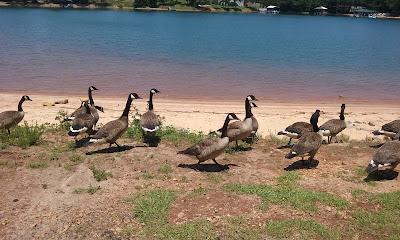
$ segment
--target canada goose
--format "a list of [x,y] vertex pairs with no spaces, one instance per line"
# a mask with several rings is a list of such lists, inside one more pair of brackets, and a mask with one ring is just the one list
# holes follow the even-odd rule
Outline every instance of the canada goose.
[[23,95],[19,102],[17,111],[9,111],[1,112],[0,115],[0,129],[4,129],[7,130],[9,135],[11,134],[9,129],[14,127],[23,120],[25,114],[22,108],[22,104],[23,104],[25,100],[32,101],[29,96]]
[[[253,114],[252,118],[251,116],[252,122],[252,131],[250,135],[246,140],[250,141],[254,140],[254,139],[256,136],[259,126],[257,119],[256,119]],[[255,107],[259,107],[253,102],[250,103],[252,108]]]
[[330,144],[333,137],[334,137],[345,129],[350,126],[350,123],[345,121],[344,111],[345,109],[345,104],[342,104],[341,106],[340,119],[333,119],[329,120],[320,126],[320,129],[323,135],[324,136],[328,136],[328,144]]
[[373,135],[383,135],[389,137],[393,139],[394,138],[396,134],[400,132],[400,120],[394,120],[394,121],[384,124],[381,128],[381,130],[377,130],[371,133],[375,134]]
[[[88,89],[89,106],[94,117],[94,120],[95,124],[93,125],[96,125],[99,119],[98,111],[104,112],[104,108],[100,106],[96,106],[93,99],[92,92],[98,90],[96,87],[92,86],[91,85]],[[72,113],[64,118],[64,121],[73,121],[76,116],[85,111],[85,109],[83,106],[83,102],[82,102],[79,108],[78,108]]]
[[87,100],[83,102],[83,107],[85,111],[77,115],[72,122],[71,127],[70,125],[70,130],[68,133],[69,136],[73,136],[76,137],[81,133],[87,132],[92,135],[95,121],[94,115],[91,111],[91,109],[88,104]]
[[228,125],[227,134],[229,138],[230,142],[235,141],[236,141],[236,147],[238,147],[238,140],[243,140],[250,136],[253,130],[253,118],[252,120],[253,115],[251,110],[252,106],[258,107],[256,106],[258,105],[251,105],[252,101],[259,101],[253,96],[255,95],[248,95],[245,99],[245,107],[246,115],[243,121],[238,120],[238,121],[233,122]]
[[146,134],[150,134],[153,133],[159,129],[160,123],[160,122],[157,116],[154,112],[153,107],[153,96],[155,93],[159,93],[159,90],[152,88],[150,91],[150,95],[148,103],[148,111],[141,116],[140,120],[140,124],[144,137]]
[[295,157],[301,157],[303,162],[303,160],[305,155],[309,155],[309,164],[311,164],[311,162],[319,149],[322,143],[322,135],[318,127],[318,121],[320,114],[320,110],[316,110],[314,114],[311,117],[310,121],[313,127],[313,131],[311,132],[303,132],[297,143],[293,145],[290,152],[284,158],[291,159]]
[[381,146],[374,155],[373,158],[368,166],[366,170],[368,174],[370,174],[376,171],[385,170],[393,170],[400,162],[400,142],[399,140],[400,134],[397,134],[394,141],[390,141]]
[[128,116],[131,106],[133,99],[142,99],[135,93],[130,93],[127,100],[125,108],[120,118],[117,119],[109,122],[99,129],[97,133],[93,135],[89,141],[91,143],[95,143],[97,142],[102,143],[106,142],[110,144],[110,145],[115,144],[119,147],[120,147],[116,142],[116,140],[122,136],[124,134],[128,127]]
[[199,160],[197,164],[198,165],[203,162],[209,159],[213,160],[216,165],[220,166],[220,164],[214,159],[224,152],[224,149],[228,146],[229,142],[229,138],[227,135],[227,131],[228,125],[231,120],[240,120],[234,113],[229,113],[226,118],[224,124],[222,128],[222,133],[220,138],[211,137],[207,138],[192,146],[183,151],[179,151],[178,154],[183,154],[187,155],[194,156]]
[[296,122],[291,125],[285,128],[285,130],[283,131],[278,132],[278,135],[284,135],[290,138],[288,143],[287,145],[289,146],[293,138],[294,139],[299,139],[303,133],[307,132],[311,132],[313,131],[313,127],[311,123],[303,122]]

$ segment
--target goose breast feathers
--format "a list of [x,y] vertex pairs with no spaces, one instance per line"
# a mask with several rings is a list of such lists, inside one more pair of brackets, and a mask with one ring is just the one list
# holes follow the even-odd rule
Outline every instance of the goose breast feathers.
[[344,120],[336,119],[332,119],[330,120],[329,120],[322,125],[321,124],[320,129],[325,131],[329,131],[330,135],[334,136],[341,132],[342,131],[347,127],[346,123]]
[[386,143],[381,147],[378,150],[375,154],[373,158],[373,161],[378,164],[395,163],[399,163],[400,161],[400,141],[391,141]]
[[194,156],[196,156],[200,161],[204,161],[208,159],[212,159],[215,158],[222,153],[229,143],[229,139],[227,137],[223,138],[207,138],[181,152],[183,154]]
[[14,126],[21,122],[24,117],[24,112],[14,111],[6,111],[0,113],[0,128],[9,128]]
[[128,127],[128,122],[120,118],[121,119],[114,120],[109,122],[99,129],[98,132],[91,137],[93,139],[104,139],[106,142],[113,143],[121,136],[122,136],[127,129]]
[[154,111],[150,110],[149,110],[141,116],[140,123],[141,128],[146,131],[153,131],[158,129],[160,125],[159,119],[158,118]]
[[292,147],[292,151],[297,153],[297,156],[302,156],[308,153],[315,151],[317,151],[320,147],[322,143],[322,137],[319,133],[313,132],[305,132],[307,133],[303,133],[302,137],[300,137],[297,143]]

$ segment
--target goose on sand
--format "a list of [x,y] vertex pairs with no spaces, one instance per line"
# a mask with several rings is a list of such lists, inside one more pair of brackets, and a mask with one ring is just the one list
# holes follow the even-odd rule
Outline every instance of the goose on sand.
[[88,99],[83,102],[84,111],[79,114],[74,118],[70,127],[70,131],[68,133],[69,136],[72,136],[77,137],[79,134],[87,132],[89,134],[93,134],[93,130],[95,122],[97,122],[94,116],[88,103]]
[[16,126],[23,120],[25,113],[23,110],[22,105],[25,101],[32,101],[29,96],[24,95],[19,101],[17,111],[5,111],[0,113],[0,129],[6,129],[9,135],[11,134],[10,129]]
[[160,126],[160,122],[157,116],[154,111],[153,100],[153,95],[160,92],[159,91],[159,90],[153,88],[150,90],[150,94],[148,104],[148,111],[141,116],[140,120],[140,124],[143,134],[144,137],[148,134],[152,134],[156,132],[159,128]]
[[303,133],[307,132],[311,132],[313,131],[313,127],[311,123],[303,122],[296,122],[291,125],[285,128],[285,130],[283,131],[278,132],[278,135],[284,135],[290,138],[288,143],[287,145],[289,146],[293,138],[294,139],[299,139],[302,135]]
[[392,139],[394,138],[396,134],[400,132],[400,120],[394,120],[394,121],[384,124],[381,128],[381,130],[377,130],[373,132],[371,132],[375,135],[383,135],[391,138]]
[[329,120],[320,126],[320,129],[323,135],[328,137],[328,144],[330,144],[332,140],[332,138],[337,136],[337,134],[338,134],[348,127],[352,126],[351,125],[350,123],[345,121],[345,117],[344,113],[345,109],[345,104],[341,104],[341,111],[339,117],[339,119],[333,119]]

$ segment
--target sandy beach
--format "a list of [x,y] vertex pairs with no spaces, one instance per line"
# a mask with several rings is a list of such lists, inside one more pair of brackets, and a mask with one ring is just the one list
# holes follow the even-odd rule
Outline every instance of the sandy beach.
[[[207,133],[221,127],[223,121],[226,113],[231,112],[237,113],[240,119],[244,117],[244,105],[242,100],[229,102],[214,102],[211,100],[178,100],[164,99],[161,93],[154,98],[155,111],[165,119],[165,124],[197,131],[201,131]],[[298,121],[308,121],[310,116],[318,107],[322,112],[319,123],[319,125],[332,118],[338,118],[340,107],[340,103],[283,103],[260,100],[258,103],[258,108],[253,109],[253,113],[259,121],[260,125],[259,133],[263,136],[276,133],[292,123]],[[350,136],[351,139],[358,140],[365,139],[366,136],[371,136],[371,131],[379,129],[381,125],[388,122],[399,118],[400,106],[389,104],[376,105],[365,103],[351,103],[347,103],[346,114],[346,120],[353,123],[354,127],[350,129],[346,129],[343,133]],[[65,111],[70,113],[80,105],[80,99],[84,96],[67,96],[35,95],[29,94],[33,101],[24,103],[25,119],[28,123],[57,123],[56,117],[59,111]],[[99,123],[102,124],[119,117],[125,105],[126,98],[122,97],[102,97],[98,94],[94,92],[94,97],[97,105],[104,107],[105,111],[101,113]],[[0,93],[0,111],[11,110],[16,109],[19,100],[22,95],[13,93]],[[141,95],[145,99],[132,102],[134,107],[136,107],[140,113],[145,113],[147,106],[147,95]],[[68,98],[70,103],[52,106],[43,106],[44,103],[49,103]]]

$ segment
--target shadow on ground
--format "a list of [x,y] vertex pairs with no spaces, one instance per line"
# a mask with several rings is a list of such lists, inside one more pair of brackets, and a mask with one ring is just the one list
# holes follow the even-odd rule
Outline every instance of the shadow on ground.
[[230,168],[230,166],[238,166],[234,164],[221,165],[219,166],[216,164],[179,164],[178,167],[182,168],[191,169],[196,171],[205,172],[217,172],[228,171]]
[[364,179],[365,182],[378,181],[393,180],[397,178],[399,174],[398,172],[391,170],[385,170],[383,171],[377,171],[370,174]]
[[319,164],[319,161],[315,159],[314,159],[310,162],[307,160],[299,160],[291,164],[285,168],[283,169],[286,171],[291,171],[303,169],[312,169],[316,168]]

